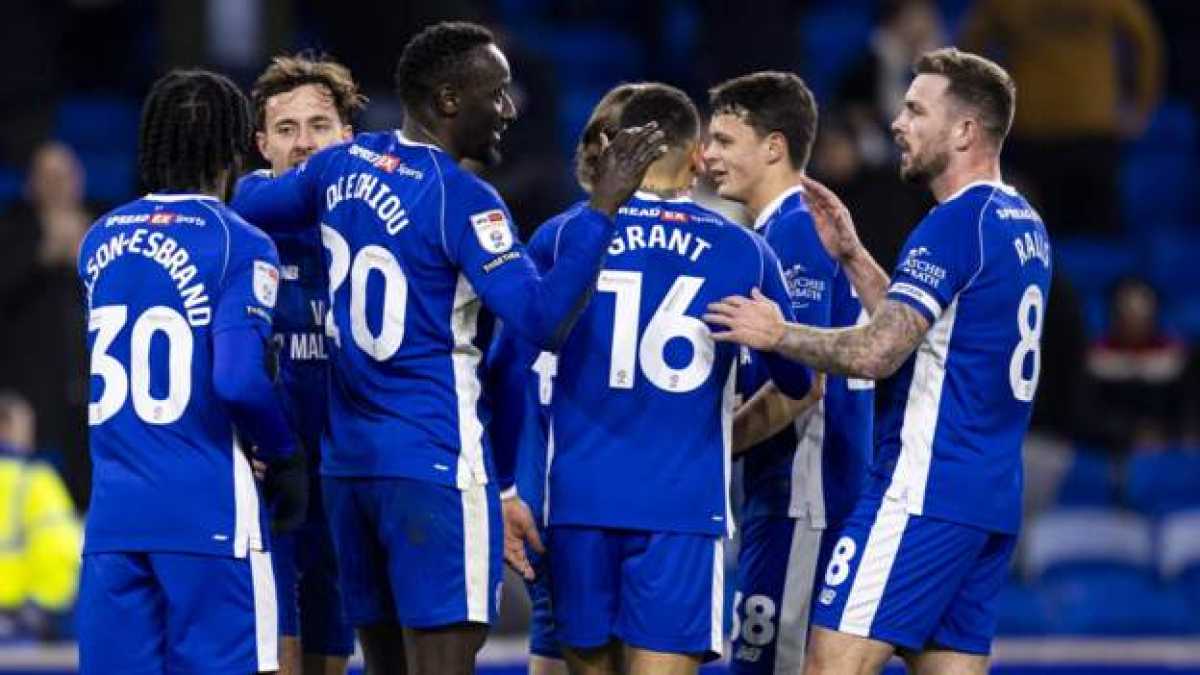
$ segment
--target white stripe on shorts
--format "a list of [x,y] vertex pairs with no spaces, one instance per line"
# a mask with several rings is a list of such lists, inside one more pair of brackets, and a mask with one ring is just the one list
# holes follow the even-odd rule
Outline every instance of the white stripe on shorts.
[[461,490],[463,518],[464,582],[468,613],[467,620],[473,622],[488,623],[489,619],[489,603],[490,599],[489,584],[489,536],[488,503],[485,485],[473,485]]
[[867,542],[857,564],[857,571],[843,611],[838,631],[863,637],[868,637],[891,572],[909,517],[904,501],[884,497],[868,536]]
[[810,527],[808,517],[795,520],[790,552],[786,562],[787,568],[782,594],[774,671],[778,675],[793,675],[803,671],[816,570],[824,529]]
[[278,670],[278,613],[275,581],[271,561],[271,553],[251,549],[248,554],[252,584],[255,616],[255,633],[257,668],[260,672]]
[[719,656],[722,654],[724,643],[724,623],[723,614],[725,593],[724,580],[724,557],[723,538],[719,536],[714,538],[711,604],[711,628],[710,650]]

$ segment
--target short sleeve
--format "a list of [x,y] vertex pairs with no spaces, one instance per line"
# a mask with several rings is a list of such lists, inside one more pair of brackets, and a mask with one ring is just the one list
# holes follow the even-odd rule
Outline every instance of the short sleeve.
[[922,314],[931,324],[936,322],[946,308],[977,272],[980,264],[979,209],[960,200],[937,207],[919,223],[902,248],[886,298],[908,304]]
[[230,222],[230,255],[213,324],[213,332],[245,326],[270,326],[278,294],[279,280],[279,260],[275,245],[268,237],[244,224]]
[[266,171],[256,171],[242,177],[236,187],[229,206],[243,218],[261,228],[271,232],[284,231],[316,227],[320,209],[320,176],[332,157],[343,146],[331,146],[316,154],[307,161],[277,177]]

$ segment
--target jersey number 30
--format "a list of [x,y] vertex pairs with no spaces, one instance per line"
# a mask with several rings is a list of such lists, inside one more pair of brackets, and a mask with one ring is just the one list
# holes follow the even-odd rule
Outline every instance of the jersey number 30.
[[[130,338],[129,370],[108,351],[128,320],[128,307],[124,305],[109,305],[91,309],[88,330],[97,332],[91,355],[91,375],[100,377],[103,382],[103,391],[99,400],[88,404],[89,425],[98,426],[114,416],[123,406],[127,398],[132,398],[135,413],[144,423],[162,425],[174,423],[182,416],[189,402],[192,387],[191,366],[194,343],[192,331],[185,318],[176,310],[166,306],[155,306],[147,309],[134,321]],[[150,391],[150,347],[153,336],[160,331],[167,339],[169,384],[166,398],[155,398]]]

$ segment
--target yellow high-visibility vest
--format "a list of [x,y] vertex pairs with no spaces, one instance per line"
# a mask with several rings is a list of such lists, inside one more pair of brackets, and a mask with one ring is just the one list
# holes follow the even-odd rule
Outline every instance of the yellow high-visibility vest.
[[20,457],[0,455],[0,610],[15,609],[29,603],[53,611],[63,611],[73,604],[77,592],[82,540],[82,529],[71,499],[61,479],[53,467],[42,461],[33,461]]

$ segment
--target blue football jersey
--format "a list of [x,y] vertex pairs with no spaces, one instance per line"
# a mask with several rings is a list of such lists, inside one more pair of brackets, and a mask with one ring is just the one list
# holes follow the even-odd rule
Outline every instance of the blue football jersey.
[[[873,413],[873,382],[833,376],[827,378],[825,397],[777,435],[748,450],[744,457],[743,487],[745,495],[743,515],[748,518],[764,515],[806,518],[812,527],[821,528],[838,523],[848,515],[861,489],[871,453]],[[780,194],[757,218],[754,225],[780,259],[796,321],[821,328],[853,326],[866,317],[847,277],[821,244],[799,186]],[[770,377],[760,357],[747,350],[738,377],[739,394],[747,401]]]
[[1012,187],[998,183],[976,182],[937,206],[916,227],[903,248],[886,297],[912,306],[930,321],[931,327],[915,352],[892,379],[878,424],[876,473],[890,497],[905,500],[909,514],[921,514],[1001,532],[1016,533],[1020,524],[1022,475],[1021,447],[1028,425],[1041,364],[1040,342],[1051,278],[1051,247],[1042,219]]
[[194,195],[148,195],[99,218],[82,240],[78,269],[88,300],[88,347],[91,355],[90,444],[93,467],[93,493],[86,524],[85,552],[166,551],[244,557],[249,549],[263,549],[263,514],[255,481],[236,436],[232,420],[213,389],[213,335],[260,321],[270,324],[278,290],[278,259],[273,243],[214,198]]
[[[323,149],[299,167],[277,178],[250,175],[242,183],[232,205],[249,220],[271,232],[318,224],[328,266],[329,310],[326,321],[330,364],[328,423],[322,450],[323,475],[409,477],[463,488],[488,482],[491,471],[490,443],[484,431],[490,413],[482,392],[482,355],[490,330],[484,304],[513,328],[545,338],[550,311],[540,312],[556,285],[541,282],[514,231],[511,216],[498,194],[439,148],[405,139],[398,131],[361,134],[351,142]],[[612,227],[607,219],[591,210],[582,216],[591,228]],[[595,274],[592,268],[571,273]],[[594,229],[592,237],[609,230]]]
[[[748,295],[756,286],[793,316],[778,261],[763,239],[685,198],[665,201],[641,191],[617,213],[616,231],[593,298],[559,352],[552,408],[548,522],[552,525],[580,525],[708,534],[731,532],[728,496],[736,347],[729,343],[714,343],[701,317],[708,304],[730,295]],[[536,233],[530,248],[534,258],[551,260],[571,229],[554,219]],[[771,372],[785,375],[792,387],[805,392],[811,384],[807,369],[781,361]]]
[[521,498],[530,508],[536,520],[543,522],[547,458],[550,449],[548,432],[554,381],[557,370],[557,356],[551,352],[541,351],[501,325],[497,329],[488,356],[489,370],[488,395],[493,402],[493,415],[488,430],[497,457],[515,458],[514,484]]
[[[274,315],[274,337],[279,360],[279,379],[283,387],[290,419],[300,435],[309,454],[310,469],[319,459],[320,439],[325,426],[328,378],[328,359],[324,329],[328,300],[327,275],[319,233],[312,229],[272,234],[280,259],[280,287]],[[260,178],[272,177],[271,171],[255,172]]]

